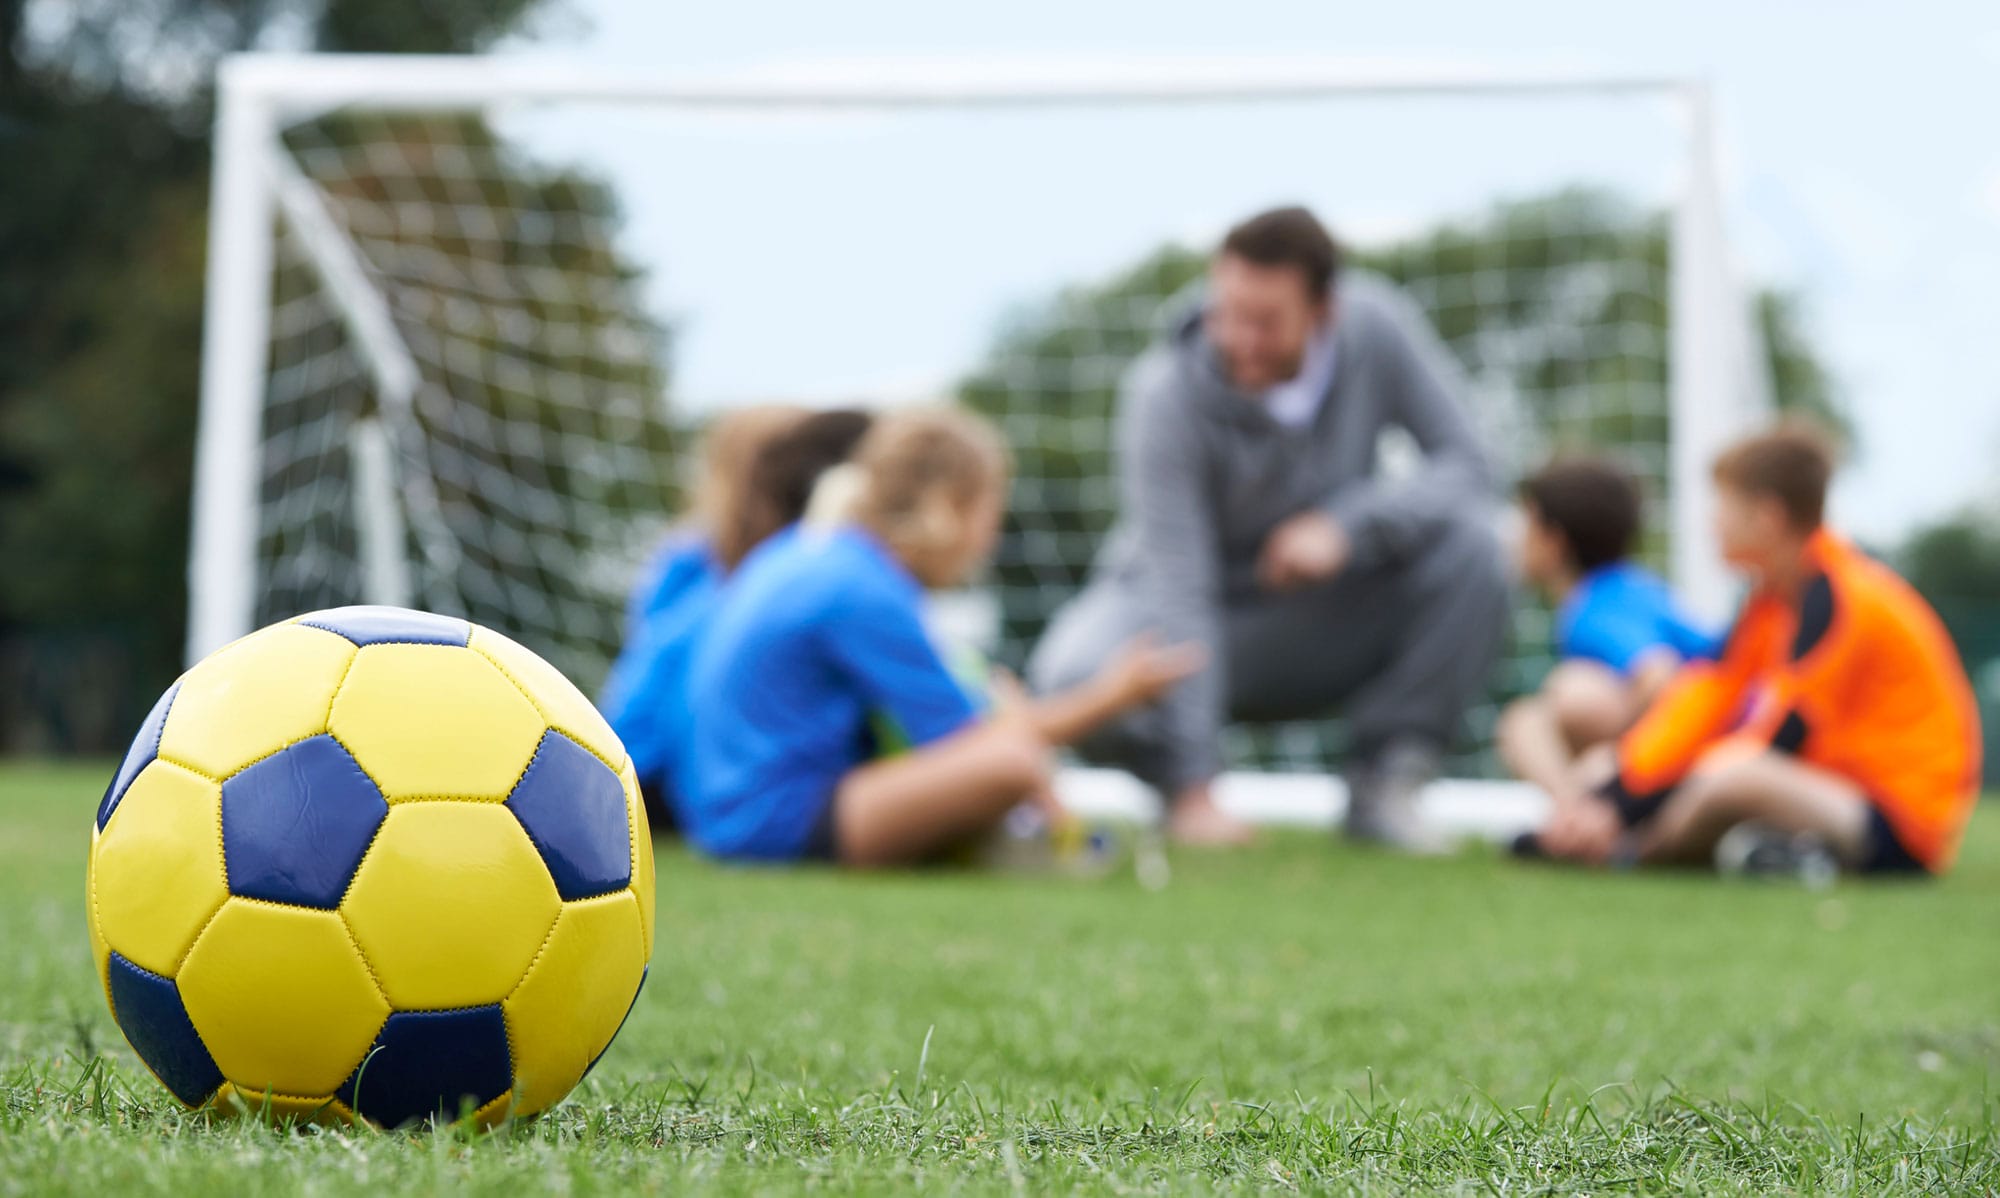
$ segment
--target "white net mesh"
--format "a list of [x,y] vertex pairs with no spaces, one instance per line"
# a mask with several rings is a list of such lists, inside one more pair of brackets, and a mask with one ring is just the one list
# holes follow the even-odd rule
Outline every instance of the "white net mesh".
[[[1472,99],[1420,105],[1419,127],[1384,125],[1378,106],[1336,102],[1003,112],[917,111],[754,124],[747,118],[542,108],[496,129],[482,118],[342,113],[288,129],[284,143],[386,308],[419,378],[407,406],[384,396],[353,333],[350,304],[326,286],[323,248],[282,219],[265,421],[258,614],[264,617],[367,596],[357,511],[393,508],[414,602],[505,628],[593,687],[620,638],[624,592],[639,559],[680,506],[686,432],[728,398],[866,400],[921,376],[928,394],[952,393],[1000,421],[1019,458],[1020,477],[991,585],[1000,614],[994,653],[1017,666],[1050,614],[1079,587],[1113,514],[1108,420],[1117,379],[1203,265],[1200,251],[1226,221],[1273,201],[1306,200],[1349,231],[1354,260],[1405,285],[1469,371],[1469,408],[1509,480],[1558,446],[1614,449],[1643,479],[1657,518],[1666,510],[1668,295],[1664,185],[1676,162],[1663,135],[1608,137],[1600,104],[1545,118]],[[1341,746],[1338,720],[1239,731],[1229,747],[1237,764],[1320,770]],[[1546,658],[1547,613],[1522,603],[1493,701],[1532,683]],[[357,477],[351,448],[356,421],[379,419],[396,451],[386,490]],[[1341,148],[1280,169],[1237,132],[1251,128]],[[1433,126],[1451,136],[1407,171],[1403,193],[1383,183]],[[1483,768],[1493,703],[1470,717],[1468,769]],[[1341,221],[1342,212],[1394,214],[1393,229]],[[1198,161],[1161,152],[1205,138]]]
[[[599,676],[622,631],[619,611],[630,570],[679,499],[665,399],[665,346],[613,244],[614,214],[602,188],[511,155],[478,119],[349,116],[296,127],[286,142],[339,230],[338,245],[307,246],[301,228],[285,226],[280,245],[266,414],[260,618],[369,597],[357,545],[359,512],[368,503],[392,506],[412,562],[410,603],[464,615],[521,636],[586,683]],[[344,251],[357,255],[418,375],[407,403],[371,392],[364,352],[325,281],[324,258]],[[362,418],[380,419],[397,451],[390,491],[375,495],[357,486],[350,434]]]

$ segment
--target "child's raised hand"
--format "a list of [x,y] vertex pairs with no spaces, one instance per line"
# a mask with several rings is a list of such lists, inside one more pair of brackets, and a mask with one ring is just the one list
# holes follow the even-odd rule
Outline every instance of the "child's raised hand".
[[1157,700],[1179,683],[1204,668],[1208,660],[1207,648],[1193,641],[1162,647],[1153,633],[1145,631],[1125,644],[1105,667],[1101,676],[1122,707],[1137,706]]
[[1162,648],[1152,634],[1141,634],[1119,648],[1111,660],[1084,682],[1030,702],[1020,697],[1019,686],[1010,680],[994,688],[993,720],[1004,721],[1023,711],[1049,745],[1069,745],[1128,709],[1154,701],[1207,664],[1207,652],[1194,642]]
[[993,719],[1005,721],[1023,721],[1031,725],[1034,723],[1034,704],[1021,682],[1012,672],[996,665],[988,674],[987,691]]

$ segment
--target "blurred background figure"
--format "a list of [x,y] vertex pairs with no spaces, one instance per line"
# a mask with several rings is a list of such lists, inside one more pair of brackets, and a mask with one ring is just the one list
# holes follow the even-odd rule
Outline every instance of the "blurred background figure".
[[[1414,306],[1382,279],[1357,271],[1342,277],[1337,244],[1306,209],[1280,208],[1251,217],[1227,233],[1213,261],[1204,298],[1129,372],[1117,417],[1120,516],[1088,589],[1055,619],[1036,654],[1032,675],[1042,688],[1069,686],[1102,666],[1107,650],[1146,630],[1210,648],[1212,666],[1151,709],[1135,712],[1084,745],[1086,753],[1131,769],[1170,800],[1169,832],[1189,843],[1241,842],[1247,830],[1214,803],[1225,721],[1322,716],[1339,704],[1354,728],[1355,745],[1346,766],[1349,835],[1417,852],[1442,847],[1414,809],[1498,652],[1506,597],[1491,520],[1489,465],[1463,412],[1460,371]],[[1423,457],[1413,476],[1393,481],[1380,476],[1377,446],[1386,428],[1405,430]]]
[[[865,867],[920,864],[995,829],[1007,812],[1024,803],[1039,805],[1053,822],[1065,818],[1054,803],[1051,750],[1172,687],[1202,662],[1198,651],[1139,640],[1124,647],[1083,683],[1058,694],[1030,701],[1009,680],[997,683],[990,709],[953,674],[923,620],[923,590],[963,585],[987,559],[997,539],[1008,484],[1008,453],[993,427],[970,413],[941,409],[895,413],[879,420],[857,448],[847,512],[770,538],[747,558],[695,649],[688,684],[692,721],[687,755],[675,778],[685,829],[695,845],[718,857],[768,861],[818,860]],[[898,746],[883,745],[885,723]]]
[[672,526],[637,574],[627,605],[627,638],[652,617],[675,606],[693,591],[708,589],[738,563],[755,541],[748,541],[749,508],[769,506],[753,497],[752,470],[763,448],[805,417],[804,409],[788,405],[754,405],[723,414],[705,432],[698,454],[698,464],[684,519]]
[[1980,790],[1980,730],[1973,694],[1957,652],[1934,611],[1905,581],[1824,525],[1824,506],[1834,458],[1824,434],[1796,422],[1740,441],[1715,460],[1716,536],[1726,559],[1746,576],[1752,590],[1718,660],[1686,664],[1617,746],[1610,776],[1592,797],[1558,805],[1548,825],[1519,848],[1590,863],[1708,864],[1726,834],[1742,829],[1752,841],[1733,855],[1762,869],[1810,871],[1813,857],[1857,873],[1937,874],[1949,869]]
[[704,440],[698,486],[689,520],[670,533],[634,586],[626,637],[607,675],[600,705],[631,753],[655,828],[678,826],[670,790],[676,753],[684,742],[690,716],[685,688],[687,665],[726,578],[760,542],[803,517],[820,474],[845,460],[872,422],[870,414],[850,408],[809,414],[777,404],[742,409],[718,419]]
[[1576,767],[1579,756],[1622,735],[1683,662],[1714,656],[1717,638],[1685,613],[1663,581],[1631,557],[1642,526],[1641,496],[1633,477],[1606,458],[1574,457],[1552,461],[1518,486],[1523,531],[1519,565],[1524,580],[1555,606],[1554,649],[1559,659],[1533,694],[1514,701],[1502,713],[1496,735],[1497,750],[1515,776],[1539,786],[1560,810],[1587,797]]

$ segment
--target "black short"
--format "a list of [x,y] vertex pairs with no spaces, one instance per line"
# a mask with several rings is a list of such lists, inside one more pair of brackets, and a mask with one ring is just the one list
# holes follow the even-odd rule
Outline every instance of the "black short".
[[801,857],[806,860],[836,863],[840,860],[837,838],[836,815],[837,793],[829,796],[819,813],[815,816],[803,846]]
[[1857,872],[1864,874],[1929,876],[1930,870],[1908,850],[1898,837],[1879,807],[1869,803],[1868,824],[1860,859],[1856,865]]
[[[1869,801],[1866,827],[1860,858],[1851,868],[1859,874],[1929,876],[1931,871],[1902,843],[1877,804]],[[1616,781],[1605,796],[1616,808],[1627,829],[1636,829],[1651,820],[1672,797],[1673,787],[1637,800],[1631,798]],[[1522,853],[1524,847],[1516,847],[1517,854]]]

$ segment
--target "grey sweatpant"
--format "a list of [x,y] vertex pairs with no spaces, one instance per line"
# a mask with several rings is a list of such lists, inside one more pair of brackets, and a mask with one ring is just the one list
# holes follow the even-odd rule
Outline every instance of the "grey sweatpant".
[[[1223,644],[1211,647],[1210,669],[1222,670],[1228,720],[1252,722],[1324,717],[1338,708],[1352,724],[1356,750],[1365,755],[1396,739],[1415,738],[1442,749],[1455,736],[1464,710],[1485,685],[1502,637],[1507,597],[1496,539],[1482,512],[1447,522],[1413,554],[1370,570],[1349,570],[1323,586],[1286,594],[1252,593],[1228,598],[1221,623]],[[1030,660],[1029,679],[1043,693],[1080,683],[1105,664],[1123,643],[1156,623],[1137,583],[1102,577],[1058,613]],[[1087,759],[1126,768],[1170,798],[1190,784],[1207,781],[1199,763],[1215,760],[1214,749],[1174,744],[1161,708],[1132,710],[1078,746]]]

